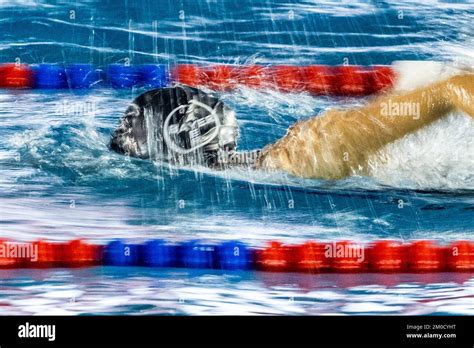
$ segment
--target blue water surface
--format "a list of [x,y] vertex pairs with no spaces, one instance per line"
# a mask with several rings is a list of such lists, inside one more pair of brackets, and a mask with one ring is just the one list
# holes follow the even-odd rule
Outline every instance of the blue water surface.
[[[388,161],[371,177],[352,177],[341,181],[303,180],[283,174],[237,169],[217,173],[204,168],[173,168],[163,164],[124,157],[108,150],[110,135],[130,101],[145,90],[94,89],[90,91],[0,90],[0,237],[24,241],[45,238],[64,241],[81,236],[102,244],[117,237],[138,241],[157,237],[177,241],[197,238],[217,242],[230,239],[239,239],[253,246],[261,246],[271,239],[295,244],[309,239],[369,241],[386,238],[399,240],[432,239],[442,242],[473,238],[474,183],[473,124],[465,115],[455,114],[388,149]],[[473,2],[435,1],[416,2],[275,0],[103,1],[49,1],[22,0],[0,2],[0,62],[44,63],[93,63],[101,66],[114,63],[161,63],[171,66],[178,63],[275,64],[388,64],[398,60],[436,60],[472,65]],[[42,270],[0,271],[0,314],[386,314],[474,314],[474,279],[471,274],[451,275],[304,275],[176,270],[99,268],[79,270]],[[241,131],[240,148],[247,149],[260,148],[284,135],[289,125],[332,107],[364,103],[361,99],[314,97],[304,94],[242,89],[221,94],[224,101],[236,110]]]

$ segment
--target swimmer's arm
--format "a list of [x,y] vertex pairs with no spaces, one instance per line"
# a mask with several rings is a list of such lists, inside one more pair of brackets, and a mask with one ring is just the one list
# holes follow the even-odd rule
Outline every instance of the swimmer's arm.
[[447,96],[454,108],[464,113],[474,119],[474,74],[467,74],[460,76],[456,76],[448,80],[447,83],[448,85],[446,89],[448,95]]
[[336,179],[351,175],[355,170],[366,171],[368,157],[385,145],[419,129],[456,109],[464,112],[474,118],[474,75],[462,75],[402,95],[382,96],[363,107],[346,110],[331,110],[318,117],[299,122],[290,128],[286,136],[265,148],[257,164],[261,168],[286,171],[297,176],[313,178]]

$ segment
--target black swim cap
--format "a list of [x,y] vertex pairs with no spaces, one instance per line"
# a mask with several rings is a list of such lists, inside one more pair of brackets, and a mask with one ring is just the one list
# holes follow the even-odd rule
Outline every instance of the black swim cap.
[[204,92],[198,89],[185,86],[159,89],[149,91],[137,97],[127,109],[118,127],[112,134],[111,147],[114,151],[127,155],[142,158],[169,162],[182,165],[197,164],[212,166],[217,164],[219,153],[223,151],[229,152],[236,149],[239,131],[234,112],[215,96]]

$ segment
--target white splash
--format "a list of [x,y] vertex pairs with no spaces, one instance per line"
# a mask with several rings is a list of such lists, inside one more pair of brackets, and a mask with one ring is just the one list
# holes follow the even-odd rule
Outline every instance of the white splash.
[[371,159],[371,173],[382,184],[399,187],[421,189],[474,189],[474,121],[461,113],[454,113],[443,119],[434,123],[387,146]]

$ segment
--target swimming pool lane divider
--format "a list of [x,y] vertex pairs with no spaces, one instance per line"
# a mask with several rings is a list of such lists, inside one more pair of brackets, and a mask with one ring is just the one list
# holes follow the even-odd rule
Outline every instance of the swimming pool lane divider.
[[262,66],[258,65],[242,66],[219,65],[203,66],[188,64],[177,65],[169,70],[166,65],[158,64],[129,65],[113,64],[100,68],[90,64],[41,64],[33,65],[8,63],[0,65],[0,88],[17,89],[49,89],[54,90],[69,89],[85,89],[97,87],[127,88],[138,87],[157,88],[169,86],[176,82],[194,87],[204,87],[214,90],[230,90],[239,86],[244,86],[257,89],[275,89],[284,92],[307,92],[314,95],[361,96],[377,93],[393,86],[396,73],[391,66],[333,66],[321,65],[299,66],[282,65],[278,66]]
[[69,89],[86,89],[98,87],[110,87],[119,89],[136,87],[159,88],[179,83],[195,87],[203,87],[215,90],[230,90],[243,86],[258,89],[274,89],[284,92],[306,92],[313,95],[356,96],[364,96],[378,93],[388,89],[399,91],[408,90],[444,79],[462,73],[473,72],[473,68],[450,63],[431,61],[396,61],[389,65],[373,65],[369,66],[353,65],[342,65],[338,66],[320,65],[295,66],[287,65],[264,66],[260,65],[207,65],[183,64],[172,67],[162,64],[123,65],[115,64],[99,67],[89,64],[38,64],[34,65],[6,63],[0,65],[0,88],[19,89],[31,88],[55,90]]
[[106,266],[172,267],[198,269],[249,270],[281,272],[322,273],[395,273],[474,272],[474,241],[455,241],[443,246],[431,240],[420,240],[404,243],[388,240],[383,240],[362,244],[351,241],[323,242],[309,241],[295,246],[272,241],[262,248],[253,248],[239,241],[227,241],[219,243],[212,243],[195,240],[178,243],[172,243],[162,240],[151,240],[140,244],[119,240],[112,241],[105,245],[91,244],[81,240],[74,240],[67,242],[36,241],[32,242],[16,242],[1,240],[0,245],[0,268],[7,269]]

